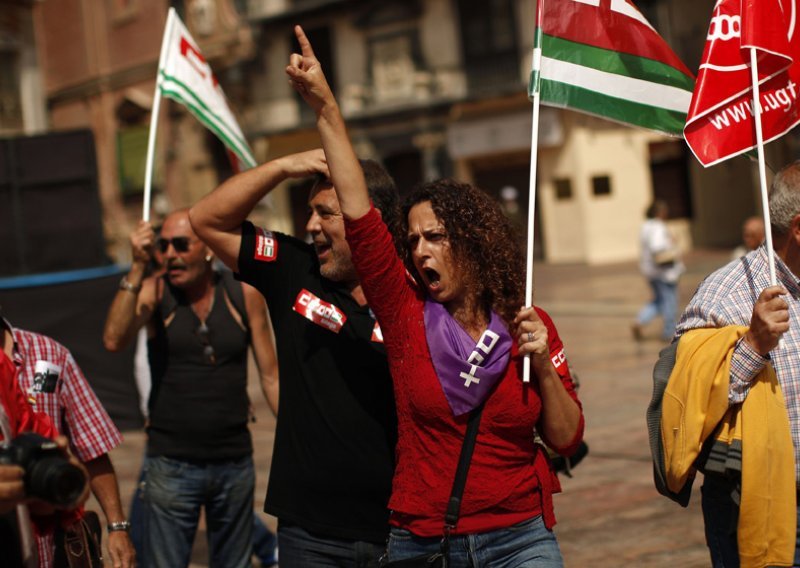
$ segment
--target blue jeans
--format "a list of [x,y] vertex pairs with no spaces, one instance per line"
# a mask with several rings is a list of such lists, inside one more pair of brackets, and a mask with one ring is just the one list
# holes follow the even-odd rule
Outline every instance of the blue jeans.
[[144,469],[142,467],[132,499],[129,517],[128,519],[131,525],[130,532],[130,537],[134,548],[136,552],[136,557],[140,564],[143,564],[144,554],[144,529],[145,525],[144,516],[143,491],[144,483]]
[[325,567],[336,568],[378,568],[380,558],[384,552],[385,548],[384,544],[331,538],[313,534],[294,524],[283,522],[279,519],[278,531],[279,563],[280,568],[321,568]]
[[641,309],[637,317],[637,322],[641,325],[645,325],[659,315],[663,318],[663,325],[662,338],[666,340],[671,340],[675,332],[677,311],[677,283],[672,283],[659,280],[649,280],[653,293],[653,299]]
[[[145,557],[143,544],[144,536],[144,505],[143,501],[144,469],[141,470],[131,503],[129,518],[131,524],[130,537],[136,553],[136,557],[142,562]],[[254,523],[253,528],[253,554],[258,560],[262,566],[267,567],[276,564],[277,538],[265,525],[255,510],[253,516]]]
[[734,483],[721,476],[713,475],[705,475],[701,490],[702,496],[702,508],[704,520],[706,541],[711,557],[713,568],[739,568],[737,533],[739,508],[730,496],[735,487]]
[[[737,539],[737,531],[739,512],[739,507],[733,500],[731,493],[735,488],[734,483],[726,478],[714,475],[706,475],[702,487],[702,507],[705,525],[706,542],[710,553],[713,568],[740,568]],[[793,567],[800,567],[800,508],[798,508],[798,529]]]
[[145,458],[144,511],[144,568],[178,568],[188,566],[201,509],[205,508],[211,567],[250,568],[253,538],[253,497],[255,477],[251,455],[237,460],[214,462],[190,462],[163,457],[149,457]]
[[277,536],[270,531],[263,522],[258,514],[254,511],[253,520],[254,518],[253,533],[253,554],[258,560],[262,567],[268,567],[277,563],[277,559],[276,555],[277,549]]
[[[449,568],[466,568],[470,567],[493,568],[563,568],[563,559],[554,533],[546,528],[541,515],[507,528],[481,533],[454,536],[450,536],[450,561]],[[388,557],[390,561],[400,560],[439,551],[441,537],[428,538],[418,537],[407,530],[392,527],[388,547]]]

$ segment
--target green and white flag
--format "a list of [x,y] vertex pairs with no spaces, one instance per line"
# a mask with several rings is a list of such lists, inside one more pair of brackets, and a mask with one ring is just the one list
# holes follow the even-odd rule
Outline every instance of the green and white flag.
[[529,94],[540,88],[541,103],[580,111],[672,136],[681,137],[694,86],[694,79],[691,73],[633,4],[628,0],[539,0],[535,49],[541,49],[541,67],[532,72]]
[[225,96],[213,72],[193,39],[173,8],[170,8],[159,65],[157,87],[161,94],[186,106],[196,118],[215,134],[236,157],[240,164],[240,169],[254,167],[256,163],[251,150],[228,104]]

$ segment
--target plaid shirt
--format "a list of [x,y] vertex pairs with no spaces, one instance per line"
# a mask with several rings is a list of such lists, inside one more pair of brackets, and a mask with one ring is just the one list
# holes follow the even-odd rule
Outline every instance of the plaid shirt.
[[[731,404],[741,403],[747,395],[752,380],[770,361],[775,370],[786,404],[795,451],[796,480],[800,481],[800,360],[800,281],[776,254],[775,258],[777,282],[788,290],[788,295],[781,296],[789,305],[790,329],[783,337],[780,346],[769,353],[769,358],[760,356],[742,337],[736,344],[731,362],[729,400]],[[767,248],[763,245],[745,256],[732,262],[708,276],[699,287],[683,314],[677,326],[676,337],[692,329],[736,325],[749,326],[754,305],[763,288],[770,287]]]
[[[69,438],[71,450],[81,462],[86,462],[106,454],[121,442],[121,435],[100,403],[71,354],[65,347],[49,337],[18,329],[12,328],[15,342],[13,360],[19,369],[18,382],[34,409],[49,415],[57,428]],[[40,568],[52,567],[55,543],[52,533],[37,538],[40,561]]]

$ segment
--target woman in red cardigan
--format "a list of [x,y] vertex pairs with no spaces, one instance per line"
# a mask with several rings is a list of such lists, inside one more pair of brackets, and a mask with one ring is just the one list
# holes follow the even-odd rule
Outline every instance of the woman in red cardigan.
[[[548,315],[541,308],[519,308],[523,300],[522,279],[524,264],[510,225],[491,198],[474,187],[448,180],[424,184],[413,191],[405,203],[405,259],[398,258],[390,233],[369,200],[363,174],[349,140],[341,113],[307,39],[299,27],[295,29],[303,54],[292,54],[286,71],[293,86],[315,111],[332,184],[337,193],[354,262],[366,298],[380,325],[393,378],[398,418],[396,465],[390,502],[392,530],[387,550],[390,562],[437,551],[445,531],[444,516],[470,411],[485,403],[456,527],[449,528],[450,566],[556,567],[564,564],[553,532],[552,494],[560,489],[544,449],[534,443],[534,428],[553,449],[568,456],[582,440],[583,418],[558,335]],[[533,378],[527,385],[521,381],[521,355],[530,354]]]

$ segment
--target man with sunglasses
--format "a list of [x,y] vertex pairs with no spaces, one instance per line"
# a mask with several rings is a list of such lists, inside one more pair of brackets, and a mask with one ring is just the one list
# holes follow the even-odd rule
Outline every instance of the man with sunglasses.
[[[141,221],[131,236],[133,263],[111,305],[104,332],[104,343],[108,350],[118,351],[132,342],[142,326],[148,330],[148,354],[152,377],[147,429],[148,441],[144,469],[144,523],[143,554],[144,566],[171,568],[188,566],[201,509],[205,509],[212,566],[249,568],[252,548],[254,476],[251,439],[248,427],[249,403],[247,392],[247,348],[252,346],[268,402],[276,410],[276,394],[272,371],[275,363],[264,299],[253,288],[234,281],[229,273],[217,273],[213,268],[213,254],[191,229],[186,208],[167,215],[158,240],[150,223]],[[165,273],[163,277],[144,277],[154,249],[159,250]]]
[[[381,332],[361,290],[344,233],[344,223],[322,149],[279,158],[231,178],[195,205],[189,213],[195,230],[239,277],[259,289],[265,295],[275,332],[281,381],[280,408],[264,511],[277,517],[281,568],[303,568],[311,566],[377,567],[388,535],[388,499],[390,495],[396,437],[396,417],[392,388]],[[281,182],[313,177],[317,178],[308,198],[309,217],[305,228],[312,243],[254,226],[245,219],[256,204]],[[395,226],[399,216],[397,192],[389,175],[375,162],[362,162],[371,198],[390,228]]]

